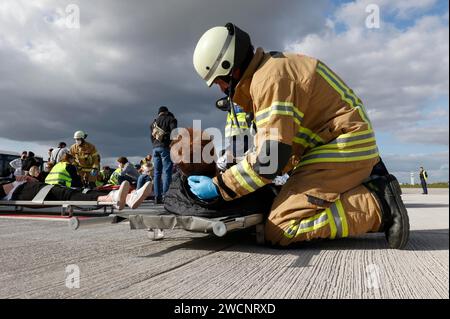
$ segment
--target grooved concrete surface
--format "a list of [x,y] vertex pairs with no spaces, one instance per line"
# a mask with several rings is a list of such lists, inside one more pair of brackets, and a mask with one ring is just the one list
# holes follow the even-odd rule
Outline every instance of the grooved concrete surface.
[[[449,195],[448,190],[431,190],[431,195],[423,196],[418,189],[408,189],[403,196],[410,215],[411,235],[407,249],[402,251],[386,249],[384,234],[370,234],[363,237],[310,243],[292,249],[280,250],[256,245],[251,231],[233,233],[223,238],[177,230],[167,231],[165,240],[155,242],[148,239],[145,231],[130,231],[128,224],[94,226],[76,231],[71,231],[65,222],[0,218],[0,298],[449,298],[449,232]],[[66,288],[66,266],[76,264],[80,271],[80,288]]]

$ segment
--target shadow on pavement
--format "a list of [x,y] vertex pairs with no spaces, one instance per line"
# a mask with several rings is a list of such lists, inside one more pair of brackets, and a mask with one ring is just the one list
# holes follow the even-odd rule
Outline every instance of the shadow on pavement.
[[409,204],[405,204],[406,208],[436,208],[449,207],[449,204],[442,204],[424,203],[411,203]]
[[[166,247],[159,251],[145,256],[140,256],[141,258],[156,257],[160,257],[164,255],[181,249],[204,250],[208,250],[212,253],[224,250],[237,252],[270,255],[296,255],[300,257],[290,267],[309,267],[309,261],[323,250],[389,250],[384,234],[380,233],[370,234],[361,237],[347,238],[335,240],[320,240],[295,244],[285,248],[269,246],[263,246],[256,244],[254,235],[250,230],[243,231],[233,232],[222,238],[211,235],[202,237],[192,238],[189,242],[184,242]],[[407,251],[437,251],[449,249],[449,229],[432,229],[428,230],[411,230],[409,242],[404,250]],[[181,239],[186,240],[186,237],[180,238],[169,238],[163,240],[174,242]]]
[[431,250],[429,251],[445,250],[449,250],[449,229],[431,229],[429,230],[414,230],[410,231],[410,240],[405,250],[422,251]]

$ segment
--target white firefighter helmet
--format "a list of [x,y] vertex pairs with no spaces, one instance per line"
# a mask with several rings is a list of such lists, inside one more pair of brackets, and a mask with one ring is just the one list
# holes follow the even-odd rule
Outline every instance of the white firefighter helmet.
[[77,139],[84,139],[88,136],[87,135],[84,131],[79,130],[81,131],[77,131],[74,133],[74,137],[72,138]]
[[226,26],[213,27],[204,33],[198,42],[194,51],[193,58],[193,63],[197,72],[206,82],[208,86],[211,86],[217,77],[229,75],[231,71],[234,67],[239,67],[243,61],[251,45],[249,35],[231,23],[227,23]]

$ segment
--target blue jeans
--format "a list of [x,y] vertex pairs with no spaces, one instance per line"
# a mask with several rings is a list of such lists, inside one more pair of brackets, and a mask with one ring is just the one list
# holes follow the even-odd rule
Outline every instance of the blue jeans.
[[143,174],[138,177],[137,182],[136,190],[140,189],[146,182],[150,181],[150,176],[146,174]]
[[136,180],[129,176],[118,176],[118,184],[120,185],[123,181],[127,181],[131,184],[136,182]]
[[421,177],[421,184],[423,191],[424,194],[428,194],[427,186],[427,182],[423,179]]
[[[157,147],[153,149],[154,178],[154,191],[155,199],[161,199],[164,194],[168,191],[172,178],[172,174],[173,164],[170,157],[170,149],[166,147]],[[164,172],[164,178],[161,178]]]

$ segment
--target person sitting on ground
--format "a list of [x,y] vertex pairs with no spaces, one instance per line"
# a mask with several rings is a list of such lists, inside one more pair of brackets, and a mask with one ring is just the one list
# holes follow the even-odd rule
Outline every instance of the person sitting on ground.
[[118,177],[118,182],[119,184],[124,181],[126,180],[130,182],[131,183],[136,183],[139,176],[139,174],[135,167],[130,163],[126,157],[119,157],[117,160],[118,165],[121,170],[121,171]]
[[99,187],[106,185],[111,176],[113,171],[112,170],[109,166],[103,166],[99,173],[98,178],[96,184]]
[[45,183],[50,184],[56,185],[56,184],[64,186],[69,187],[81,188],[83,185],[80,176],[78,175],[76,166],[74,165],[75,157],[69,153],[65,153],[62,157],[61,161],[54,166],[45,179]]
[[[130,185],[128,181],[124,181],[118,190],[109,191],[89,190],[87,193],[80,189],[73,189],[58,185],[54,185],[45,198],[46,201],[94,201],[104,203],[114,203],[117,210],[122,210],[126,205],[133,209],[137,208],[151,192],[152,188],[152,184],[148,182],[138,191],[134,191],[129,194]],[[48,185],[37,181],[33,176],[21,176],[14,182],[0,185],[0,200],[31,201],[39,192],[43,188]]]
[[32,166],[28,172],[26,176],[28,176],[32,177],[37,181],[41,182],[45,182],[46,174],[45,172],[42,172],[38,166]]
[[142,168],[146,163],[150,162],[151,164],[152,162],[152,156],[151,154],[147,154],[145,158],[140,161],[140,164]]
[[137,182],[137,186],[136,189],[140,189],[146,182],[151,181],[152,181],[153,171],[153,166],[152,162],[146,162],[141,168],[141,174],[138,178]]
[[29,176],[34,178],[38,181],[39,181],[39,177],[41,173],[40,168],[37,166],[32,166],[29,170],[26,176]]
[[119,167],[112,172],[112,173],[109,179],[107,184],[112,185],[119,185],[118,177],[120,176],[122,169]]
[[25,160],[23,161],[22,170],[24,173],[25,174],[29,171],[32,166],[39,166],[39,162],[38,161],[35,157],[35,154],[31,151],[29,151]]

